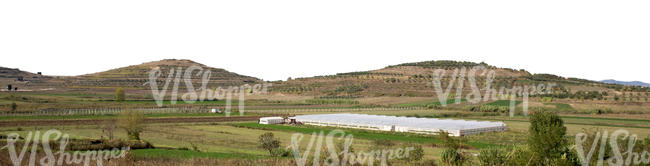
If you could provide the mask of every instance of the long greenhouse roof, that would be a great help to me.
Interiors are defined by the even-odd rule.
[[[428,118],[404,117],[393,116],[375,115],[359,114],[341,113],[339,114],[325,114],[303,115],[296,116],[296,120],[301,120],[316,121],[326,123],[332,123],[375,126],[386,126],[407,127],[416,129],[435,130],[463,130],[505,126],[504,122],[497,122],[481,121],[469,120],[471,121],[463,120],[446,119]]]

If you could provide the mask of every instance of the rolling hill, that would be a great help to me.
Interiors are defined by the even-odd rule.
[[[611,84],[577,78],[567,78],[551,74],[532,74],[522,69],[518,70],[498,67],[483,63],[451,61],[441,60],[443,61],[428,61],[399,64],[373,70],[300,78],[284,81],[274,81],[269,91],[273,93],[320,97],[324,98],[333,97],[338,98],[379,97],[383,96],[396,97],[404,96],[409,97],[431,97],[436,96],[432,75],[437,69],[442,69],[446,75],[441,79],[442,88],[447,87],[455,68],[464,68],[468,69],[476,66],[481,66],[490,71],[494,71],[495,77],[491,84],[492,88],[545,84],[553,82],[557,84],[553,89],[553,97],[562,98],[579,98],[594,99],[611,98],[626,92],[650,92],[648,87]],[[166,59],[164,60],[156,61],[118,68],[106,71],[76,76],[47,76],[21,71],[17,69],[0,68],[0,80],[4,84],[13,84],[30,90],[51,89],[63,91],[95,91],[110,92],[119,87],[134,90],[141,90],[144,94],[149,88],[149,72],[153,69],[158,69],[163,73],[157,79],[158,85],[163,84],[170,70],[180,68],[184,70],[191,66],[197,66],[212,72],[208,87],[240,85],[264,82],[262,80],[254,77],[242,75],[218,68],[211,67],[189,60]],[[487,76],[478,74],[475,78],[479,88],[483,88],[486,84]],[[191,77],[192,82],[197,86],[201,83],[201,75],[196,75],[196,70]],[[471,90],[469,81],[465,80],[463,86],[463,95]],[[186,86],[182,85],[178,87],[182,90]],[[481,73],[485,70],[478,70],[477,74]],[[18,77],[24,79],[19,82]],[[456,92],[453,88],[450,92]]]
[[[0,67],[0,84],[3,85],[2,90],[4,91],[8,85],[12,85],[13,88],[18,87],[18,91],[27,91],[31,88],[44,88],[43,84],[44,85],[48,83],[54,84],[59,83],[54,77],[23,71],[16,68],[12,68]]]
[[[208,84],[209,87],[218,86],[233,86],[261,82],[260,79],[253,77],[241,75],[219,68],[210,67],[190,60],[165,59],[164,60],[149,62],[131,66],[123,67],[101,72],[72,77],[67,79],[68,84],[75,86],[122,87],[149,88],[143,85],[149,81],[149,75],[151,70],[156,69],[160,70],[162,74],[156,79],[162,84],[169,74],[170,70],[182,69],[183,74],[190,66],[197,66],[201,68],[205,71],[211,71],[210,80]],[[198,70],[192,72],[191,77],[192,82],[198,85],[201,81],[203,75],[196,75]],[[179,88],[184,88],[184,86],[179,86]]]
[[[446,73],[441,82],[443,89],[447,85],[455,68],[464,68],[468,69],[480,65],[489,70],[494,71],[495,75],[491,87],[509,87],[523,85],[533,85],[546,84],[550,82],[558,84],[552,90],[560,97],[587,96],[588,91],[592,97],[602,98],[601,92],[613,92],[622,90],[629,91],[650,91],[650,88],[635,86],[626,86],[610,84],[577,78],[567,78],[551,74],[532,74],[522,69],[518,70],[493,66],[483,63],[451,61],[430,61],[407,63],[393,65],[380,69],[331,75],[302,78],[297,78],[292,80],[275,82],[271,90],[280,93],[326,97],[342,97],[346,98],[390,96],[395,97],[403,96],[418,97],[430,97],[435,96],[433,81],[433,74],[435,70],[442,69]],[[485,86],[486,76],[477,75],[484,71],[480,69],[475,77],[479,88]],[[467,78],[464,82],[463,94],[471,90]],[[600,95],[592,95],[596,92]]]
[[[639,86],[650,87],[650,84],[648,83],[643,82],[639,81],[621,81],[610,79],[605,80],[599,81],[601,82],[611,84],[627,85],[630,86]]]
[[[157,79],[161,85],[167,77],[170,70],[175,69],[182,68],[184,72],[189,66],[196,66],[200,67],[206,71],[211,71],[211,76],[208,87],[239,85],[263,82],[260,79],[235,73],[219,68],[210,67],[190,60],[165,59],[163,60],[150,62],[118,68],[106,71],[76,76],[46,76],[18,70],[19,69],[0,68],[0,80],[2,84],[11,84],[18,85],[25,90],[36,91],[45,89],[49,90],[66,91],[87,91],[91,89],[105,89],[105,91],[114,91],[114,88],[120,87],[124,88],[145,90],[149,89],[149,85],[144,84],[149,81],[149,72],[153,69],[159,69],[162,74]],[[197,71],[194,71],[190,78],[197,87],[201,82],[202,75],[196,76]],[[184,89],[185,85],[181,85],[178,89]]]

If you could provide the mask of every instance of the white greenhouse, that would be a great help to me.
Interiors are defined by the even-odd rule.
[[[356,114],[343,113],[339,114],[328,114],[300,115],[295,117],[297,121],[309,125],[327,126],[349,128],[388,131],[428,134],[436,134],[441,130],[445,131],[454,136],[462,136],[489,132],[506,131],[506,124],[502,122],[493,122],[485,121],[444,119],[430,118],[402,117],[378,115]]]
[[[259,125],[260,124],[280,124],[284,123],[284,118],[280,117],[263,117],[258,120]]]

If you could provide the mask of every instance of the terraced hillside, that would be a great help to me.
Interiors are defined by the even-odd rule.
[[[443,89],[447,87],[452,75],[456,69],[466,68],[466,78],[473,66],[484,66],[486,70],[477,70],[475,74],[477,86],[484,92],[487,80],[487,75],[484,71],[494,71],[494,78],[490,87],[497,89],[504,87],[509,88],[515,86],[547,84],[552,83],[556,84],[552,89],[553,93],[546,97],[565,98],[601,99],[609,98],[613,99],[626,93],[644,93],[650,91],[650,88],[637,86],[628,86],[609,84],[577,78],[566,78],[550,74],[532,74],[522,69],[518,70],[493,66],[483,63],[448,61],[425,61],[423,62],[407,63],[390,66],[380,69],[367,71],[344,73],[333,75],[299,78],[292,80],[275,82],[271,90],[278,93],[327,97],[371,97],[388,96],[397,97],[401,96],[418,97],[427,97],[436,96],[433,82],[434,78],[433,74],[436,69],[443,69],[445,73],[441,80],[441,85]],[[463,83],[463,95],[471,90],[467,77]],[[456,93],[453,87],[450,92]]]
[[[183,80],[184,72],[191,66],[197,66],[203,69],[203,71],[211,71],[210,78],[207,86],[212,88],[220,86],[242,85],[261,82],[259,78],[241,75],[223,69],[210,67],[190,60],[165,59],[165,60],[149,62],[141,64],[118,68],[102,72],[95,73],[77,76],[49,76],[22,71],[18,69],[0,68],[0,83],[5,86],[10,84],[14,87],[19,87],[19,90],[26,91],[87,91],[91,90],[96,91],[114,91],[115,88],[123,88],[139,90],[146,90],[150,88],[146,83],[149,82],[149,74],[152,69],[159,69],[162,73],[157,79],[158,84],[163,85],[171,69],[178,73],[176,69],[182,69],[181,78],[179,89],[182,90],[186,87]],[[200,85],[203,74],[196,75],[200,71],[196,70],[191,73],[191,80],[195,86]]]
[[[50,85],[63,85],[62,80],[56,78],[58,77],[47,76],[35,73],[27,72],[16,68],[12,68],[0,67],[0,85],[2,85],[2,91],[7,91],[8,85],[11,85],[12,89],[20,91],[24,91],[39,90],[50,87]]]
[[[122,87],[143,88],[148,89],[148,85],[144,84],[149,81],[150,70],[159,69],[162,73],[158,79],[158,85],[163,84],[171,69],[172,70],[182,69],[181,78],[187,69],[192,66],[197,66],[203,69],[203,71],[211,71],[210,80],[208,84],[209,87],[222,86],[240,85],[260,82],[260,79],[253,77],[241,75],[219,68],[214,68],[189,60],[164,59],[166,60],[149,62],[138,65],[134,65],[110,70],[102,72],[89,74],[69,78],[65,81],[71,86],[90,87]],[[203,75],[196,75],[200,71],[196,70],[191,75],[191,81],[197,85],[201,82]],[[182,90],[185,86],[179,86]]]

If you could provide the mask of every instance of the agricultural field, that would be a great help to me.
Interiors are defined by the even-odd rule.
[[[451,73],[449,68],[474,64],[457,62],[427,62],[420,64],[403,64],[365,72],[342,73],[335,75],[293,79],[285,81],[265,81],[220,70],[219,74],[231,76],[232,81],[214,80],[207,81],[211,91],[206,93],[220,98],[184,100],[190,90],[183,86],[179,87],[179,95],[155,98],[147,87],[140,86],[146,81],[148,67],[158,66],[166,70],[179,66],[189,67],[196,63],[184,60],[164,60],[92,74],[72,77],[43,77],[34,87],[55,86],[55,90],[31,91],[0,91],[0,146],[33,145],[24,156],[48,156],[48,147],[67,145],[65,150],[54,150],[60,154],[73,153],[108,153],[113,150],[122,156],[105,160],[90,160],[91,164],[116,165],[323,165],[332,162],[349,162],[345,165],[524,165],[528,162],[534,162],[538,165],[578,165],[576,144],[583,143],[577,136],[590,135],[583,140],[595,140],[596,134],[628,133],[629,137],[615,137],[621,144],[633,137],[638,138],[634,151],[642,152],[650,146],[650,102],[646,101],[648,88],[613,85],[546,75],[531,74],[524,71],[496,68],[499,77],[494,83],[501,85],[512,83],[509,79],[516,78],[514,84],[531,84],[549,81],[558,82],[558,86],[550,90],[551,94],[539,94],[525,98],[519,95],[497,94],[491,100],[472,100],[469,90],[453,91],[440,98],[433,89],[432,77],[424,75],[439,68]],[[491,132],[455,137],[441,131],[430,134],[317,126],[290,122],[290,117],[300,115],[346,113],[437,119],[456,119],[475,121],[504,122],[506,130],[502,132]],[[23,149],[0,149],[0,165],[14,165],[11,155]],[[258,124],[260,117],[279,117],[286,121],[282,124]],[[535,155],[549,143],[557,143],[543,159]],[[240,83],[255,85],[272,84],[264,93],[252,86],[233,86]],[[608,159],[615,155],[611,145],[606,145],[607,152],[604,157]],[[44,136],[48,132],[66,134],[68,140],[55,135]],[[29,165],[28,157],[15,165]],[[452,78],[446,77],[440,82],[444,85]],[[37,137],[44,137],[37,142],[31,142]],[[60,86],[59,82],[67,82],[66,86]],[[67,163],[72,166],[84,163]],[[228,93],[236,97],[227,98]]]
[[[465,136],[462,140],[463,152],[473,155],[478,155],[482,149],[499,148],[505,148],[525,144],[530,124],[525,116],[505,117],[498,114],[490,114],[460,110],[434,109],[425,108],[413,109],[383,108],[366,108],[332,107],[330,108],[288,108],[283,110],[263,109],[252,110],[244,115],[253,118],[231,121],[207,120],[203,122],[192,122],[187,119],[223,117],[223,114],[203,113],[146,114],[146,119],[159,119],[159,123],[152,120],[146,124],[140,137],[153,145],[154,148],[134,149],[130,154],[133,159],[140,161],[156,161],[161,160],[179,163],[192,162],[231,162],[254,163],[262,161],[272,161],[276,163],[295,163],[293,156],[282,156],[278,157],[270,154],[259,146],[258,137],[266,133],[273,133],[281,146],[285,148],[291,145],[291,136],[300,133],[306,137],[300,143],[299,151],[304,152],[312,133],[329,133],[335,130],[341,130],[347,135],[353,135],[354,141],[351,147],[358,151],[371,151],[379,147],[388,148],[395,148],[410,145],[421,145],[424,154],[419,163],[423,164],[440,161],[444,149],[445,140],[441,136],[372,131],[326,127],[286,125],[265,125],[257,124],[255,117],[264,116],[271,116],[273,112],[284,115],[315,114],[338,112],[350,112],[366,114],[387,115],[428,118],[443,118],[473,120],[504,121],[508,127],[508,131],[504,132]],[[103,125],[108,121],[118,118],[119,115],[71,115],[67,116],[23,116],[5,117],[0,120],[4,122],[35,121],[60,121],[61,124],[26,125],[23,127],[6,125],[0,129],[1,134],[17,133],[23,136],[35,131],[45,131],[51,129],[56,129],[70,135],[70,139],[85,140],[99,140],[108,138]],[[624,129],[643,138],[650,137],[650,121],[646,119],[631,120],[629,119],[592,117],[566,114],[561,116],[567,129],[566,137],[570,138],[586,130],[613,131]],[[114,134],[115,139],[128,140],[127,132],[121,130],[116,130]],[[80,123],[75,125],[65,124],[65,121],[81,121],[83,120],[95,120],[94,124]],[[389,162],[395,164],[407,164],[406,160],[395,160]],[[168,122],[161,121],[168,118]],[[479,162],[474,158],[474,162]]]

